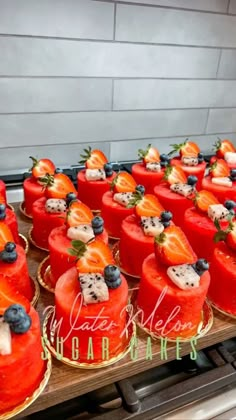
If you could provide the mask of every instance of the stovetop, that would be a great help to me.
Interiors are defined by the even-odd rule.
[[[205,420],[209,419],[220,420],[230,420],[236,417],[236,369],[236,338],[235,338],[205,349],[198,352],[196,361],[187,356],[178,361],[172,361],[131,377],[101,388],[59,405],[26,417],[25,420],[44,420],[48,419],[67,420],[87,420],[91,419],[104,420],[124,420],[128,419],[143,420],[155,419],[164,420]]]

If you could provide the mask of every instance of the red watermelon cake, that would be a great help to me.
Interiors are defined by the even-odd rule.
[[[230,169],[232,169],[236,168],[236,149],[232,142],[228,139],[223,139],[222,141],[219,137],[214,146],[215,148],[215,157],[219,159],[224,159],[228,165]]]
[[[15,243],[19,244],[20,242],[20,240],[18,230],[18,224],[17,220],[16,215],[13,210],[10,209],[6,207],[6,204],[2,203],[0,205],[0,222],[2,221],[8,226],[12,233],[13,237]]]
[[[221,159],[212,157],[211,162],[210,168],[209,175],[204,178],[202,182],[202,186],[204,189],[209,191],[215,195],[222,204],[227,200],[232,200],[236,201],[236,169],[230,169],[228,165],[224,159],[220,158]]]
[[[6,186],[4,182],[4,180],[3,182],[0,178],[0,203],[6,204],[7,202],[6,190]]]

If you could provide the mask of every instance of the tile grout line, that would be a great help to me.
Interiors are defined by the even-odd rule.
[[[227,14],[229,14],[230,1],[232,0],[228,0],[227,9]]]
[[[220,67],[221,60],[222,54],[222,49],[221,49],[219,54],[219,58],[217,67],[216,72],[216,80],[218,77],[218,75]]]
[[[209,133],[206,133],[207,128],[209,119],[210,109],[209,107],[208,109],[206,119],[206,121],[204,129],[204,135],[207,135]]]
[[[113,41],[115,41],[116,33],[116,15],[117,9],[117,5],[115,2],[114,7],[114,12],[113,27]]]
[[[220,77],[222,78],[212,77],[161,77],[163,76],[158,77],[150,76],[151,75],[145,76],[94,76],[83,76],[61,75],[4,75],[0,75],[0,82],[2,78],[3,79],[79,79],[88,80],[92,79],[97,80],[123,80],[127,81],[132,80],[151,80],[186,81],[207,81],[214,82],[212,81],[223,82],[221,81],[228,82],[236,82],[236,78],[228,78]]]

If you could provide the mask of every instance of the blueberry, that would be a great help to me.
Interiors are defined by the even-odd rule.
[[[171,212],[169,211],[163,211],[160,216],[162,222],[169,222],[172,218],[173,216]]]
[[[10,324],[10,330],[17,334],[22,334],[28,331],[31,326],[32,322],[31,318],[26,314],[24,319],[21,322],[17,323]]]
[[[5,213],[6,207],[6,205],[2,203],[0,205],[0,213]]]
[[[114,281],[105,280],[108,288],[113,289],[114,289],[118,288],[121,284],[121,278],[118,279]]]
[[[13,252],[15,250],[16,246],[17,245],[13,242],[7,242],[5,245],[5,251],[7,251],[9,253]]]
[[[75,193],[71,192],[69,192],[66,196],[66,201],[67,207],[72,201],[77,200],[77,197]]]
[[[232,200],[226,200],[224,204],[225,207],[229,210],[234,210],[234,208],[236,205],[236,203]]]
[[[161,168],[166,168],[168,165],[169,164],[168,161],[161,161],[160,164]]]
[[[170,222],[168,221],[169,222],[165,221],[167,222],[162,222],[162,224],[164,227],[165,228],[169,227],[170,226]]]
[[[136,189],[136,191],[141,193],[141,195],[144,195],[145,193],[145,187],[142,185],[137,185],[135,189]]]
[[[111,265],[107,265],[104,270],[104,277],[105,281],[111,282],[115,282],[120,279],[120,271],[118,267],[110,264]]]
[[[229,177],[232,182],[235,182],[236,180],[236,176],[229,175],[231,176]]]
[[[3,315],[4,319],[4,321],[8,323],[9,324],[18,323],[25,319],[26,315],[25,309],[22,305],[18,304],[14,304],[10,306],[6,309]]]
[[[198,155],[198,162],[201,163],[205,160],[204,159],[203,153],[199,152]]]
[[[195,186],[198,180],[198,179],[197,177],[193,175],[189,175],[187,179],[187,184],[191,186]]]
[[[206,271],[209,269],[209,264],[207,260],[203,258],[200,259],[199,258],[195,264],[193,264],[193,266],[194,270],[200,275],[201,275]]]
[[[113,165],[109,162],[104,164],[104,169],[107,177],[110,177],[113,173]]]
[[[55,170],[55,174],[63,173],[63,169],[59,168],[56,168]]]
[[[163,154],[160,155],[160,160],[163,162],[167,161],[168,163],[170,159],[168,155],[163,153]]]
[[[1,260],[6,263],[14,263],[17,259],[17,255],[16,251],[13,250],[12,252],[8,252],[4,250],[0,252],[0,260]]]
[[[235,177],[236,177],[236,169],[231,169],[230,172],[230,176]]]
[[[91,223],[93,231],[95,235],[99,235],[99,234],[103,233],[104,227],[104,223],[103,219],[99,216],[96,216],[92,219]]]

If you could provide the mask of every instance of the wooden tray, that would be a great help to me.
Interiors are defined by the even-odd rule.
[[[167,361],[165,357],[165,352],[161,351],[161,344],[159,340],[152,341],[152,359],[146,355],[146,348],[148,336],[145,332],[138,330],[137,345],[138,352],[137,359],[132,360],[130,354],[114,365],[104,368],[96,370],[86,370],[74,369],[61,363],[62,362],[53,359],[53,365],[52,374],[48,385],[44,391],[36,401],[27,409],[21,414],[25,416],[44,409],[114,382],[125,378],[175,359],[177,354],[176,345],[172,343],[168,343],[167,348]],[[196,347],[198,350],[235,336],[236,321],[229,318],[215,311],[214,325],[207,335],[201,338],[198,342]],[[30,275],[36,279],[37,269],[39,264],[47,254],[31,246],[28,253],[27,258],[29,266]],[[43,321],[44,317],[43,312],[46,307],[54,304],[54,295],[41,288],[41,294],[37,308]],[[14,205],[18,219],[20,232],[26,236],[29,229],[29,223],[19,211],[19,204]],[[191,350],[191,343],[181,343],[179,349],[180,357],[189,354]]]

